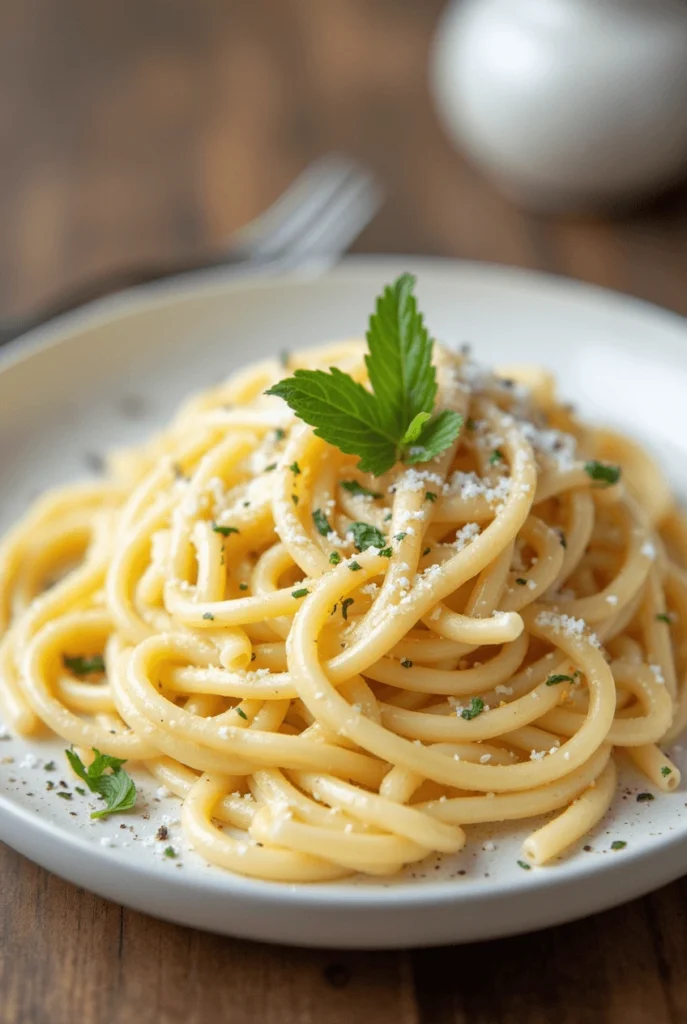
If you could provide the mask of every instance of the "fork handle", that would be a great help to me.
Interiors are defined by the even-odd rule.
[[[0,346],[26,332],[92,301],[134,287],[206,269],[247,265],[258,267],[271,261],[265,258],[258,258],[237,246],[229,250],[213,256],[206,254],[169,260],[153,261],[130,268],[121,268],[86,281],[65,294],[51,300],[35,311],[14,317],[0,317]]]

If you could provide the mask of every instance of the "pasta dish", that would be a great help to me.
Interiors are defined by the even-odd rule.
[[[660,794],[679,786],[679,770],[663,750],[687,723],[687,526],[657,465],[635,443],[608,430],[589,427],[558,397],[547,371],[521,365],[486,373],[467,352],[431,342],[405,275],[382,293],[366,341],[348,341],[260,362],[186,402],[166,429],[136,449],[114,452],[103,479],[67,486],[42,497],[5,538],[0,549],[0,710],[10,730],[27,737],[48,729],[64,739],[72,766],[93,791],[95,814],[115,814],[135,807],[135,787],[121,764],[134,761],[181,799],[185,839],[205,860],[246,876],[289,882],[323,882],[357,872],[386,876],[430,855],[459,852],[473,824],[535,819],[522,853],[524,866],[551,861],[585,836],[607,812],[616,791],[618,766],[629,758]]]

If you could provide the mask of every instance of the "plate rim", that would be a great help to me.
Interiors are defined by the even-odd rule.
[[[194,271],[134,287],[97,299],[48,321],[13,339],[0,348],[0,372],[74,336],[104,324],[161,307],[235,291],[266,289],[276,286],[295,286],[328,278],[359,278],[374,273],[382,280],[386,276],[401,273],[411,264],[413,273],[460,275],[468,280],[485,278],[494,287],[516,286],[518,291],[528,287],[539,292],[543,289],[553,299],[592,303],[616,316],[633,312],[665,327],[687,333],[687,316],[636,296],[564,275],[500,263],[437,256],[353,254],[346,256],[334,266],[319,267],[311,265],[275,272],[227,267],[216,267]]]

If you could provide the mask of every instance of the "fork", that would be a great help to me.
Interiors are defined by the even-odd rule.
[[[321,268],[334,264],[374,216],[382,203],[381,189],[369,171],[346,156],[334,154],[317,159],[306,168],[272,206],[232,236],[226,247],[200,256],[151,262],[126,270],[120,270],[92,280],[30,312],[12,317],[0,317],[0,345],[58,316],[96,299],[133,287],[216,267],[279,270],[314,264]]]

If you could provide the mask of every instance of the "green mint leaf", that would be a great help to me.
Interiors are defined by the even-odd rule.
[[[373,491],[363,486],[356,480],[349,480],[345,481],[341,481],[340,486],[353,495],[366,496],[376,499],[382,498],[382,494],[379,492]]]
[[[274,385],[267,393],[284,399],[297,416],[315,428],[315,434],[347,454],[360,456],[360,470],[380,476],[396,464],[397,438],[382,415],[376,398],[359,383],[333,366],[329,372],[318,370],[296,370],[293,376]]]
[[[100,795],[106,802],[106,807],[102,810],[91,813],[91,818],[102,818],[114,813],[121,812],[132,809],[136,801],[136,788],[134,782],[126,772],[120,769],[109,774],[102,775],[98,784],[98,791]]]
[[[388,424],[392,426],[395,438],[400,441],[419,413],[432,413],[437,391],[435,370],[431,362],[433,345],[417,307],[413,292],[415,278],[409,274],[403,274],[391,285],[386,287],[376,303],[376,312],[371,316],[367,336],[369,352],[365,359],[370,382]]]
[[[416,442],[420,435],[424,425],[431,417],[429,412],[420,412],[414,418],[406,430],[401,440],[402,446],[408,446]]]
[[[409,446],[403,456],[405,463],[414,464],[429,461],[437,456],[453,443],[460,431],[464,417],[450,410],[444,410],[425,423],[420,434],[414,443]]]
[[[331,527],[324,512],[318,508],[312,512],[312,518],[315,526],[319,534],[325,537],[331,532],[332,532]]]
[[[105,664],[102,655],[96,655],[88,657],[84,656],[74,656],[72,657],[64,655],[63,660],[64,666],[76,675],[81,676],[92,674],[105,672]]]
[[[97,748],[92,748],[95,758],[87,768],[73,749],[65,750],[66,756],[73,770],[86,784],[91,791],[96,793],[106,801],[106,806],[103,810],[91,813],[91,818],[101,818],[110,814],[131,809],[136,802],[136,788],[132,779],[121,767],[127,761],[100,752]]]
[[[386,541],[384,535],[375,527],[369,524],[362,522],[353,522],[349,528],[353,535],[355,547],[359,551],[363,551],[372,546],[379,548],[384,548]]]
[[[367,337],[369,352],[365,358],[371,392],[337,368],[331,367],[329,371],[297,369],[291,377],[276,384],[266,393],[283,398],[300,418],[315,428],[315,434],[345,453],[359,456],[359,469],[379,476],[389,470],[399,459],[410,464],[429,461],[448,447],[458,434],[462,421],[459,415],[447,409],[432,417],[437,391],[436,372],[432,362],[433,345],[413,296],[415,278],[405,273],[384,290],[371,317]],[[296,475],[300,469],[295,462],[291,468]]]
[[[592,460],[585,463],[584,469],[592,480],[603,483],[608,487],[617,483],[621,476],[621,468],[618,466],[605,464],[596,460]]]

